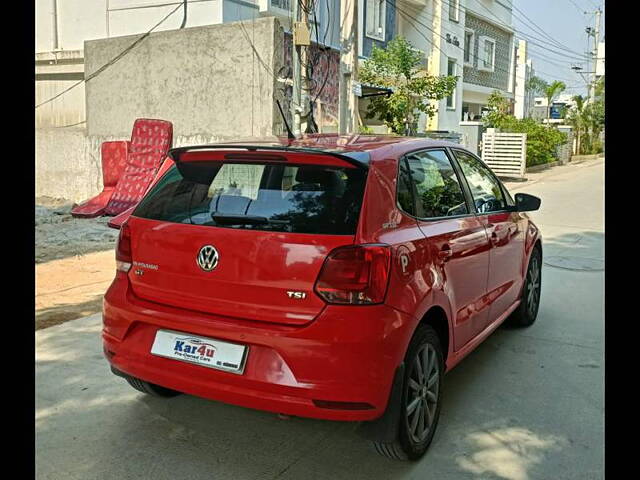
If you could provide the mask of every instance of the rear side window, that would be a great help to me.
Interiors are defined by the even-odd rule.
[[[465,198],[458,178],[446,153],[442,150],[430,150],[408,154],[401,162],[398,195],[399,204],[406,212],[420,218],[434,218],[467,214],[468,210]],[[400,196],[406,196],[402,189],[402,183],[410,182],[415,200],[415,207],[407,200],[402,200]],[[414,213],[406,208],[415,208]]]
[[[134,212],[134,216],[162,221],[208,226],[299,233],[355,235],[366,179],[366,170],[355,168],[347,168],[312,165],[283,165],[211,162],[194,162],[181,168],[173,167],[143,199]]]

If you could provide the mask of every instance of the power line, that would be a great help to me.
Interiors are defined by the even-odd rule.
[[[128,53],[151,34],[154,30],[168,19],[172,15],[182,7],[183,3],[180,4],[149,30],[137,39],[128,47],[110,60],[92,74],[65,89],[54,96],[40,103],[35,106],[36,109],[58,98],[74,88],[96,77],[110,66],[114,64]]]
[[[575,0],[569,0],[576,8],[581,14],[586,14],[585,10],[576,3]]]
[[[569,49],[563,46],[560,51],[550,49],[549,46],[556,48],[558,48],[556,44],[545,40],[526,32],[515,30],[518,35],[526,40],[532,45],[536,45],[544,49],[551,54],[557,55],[557,56],[569,59],[574,63],[577,61],[583,61],[586,59],[586,55]],[[513,30],[511,26],[503,22],[490,10],[480,2],[480,6],[484,8],[494,17],[491,21],[510,30]],[[419,15],[417,12],[411,12],[415,18],[422,18],[428,21],[432,21],[435,17],[422,11]],[[478,15],[473,11],[471,11],[467,8],[460,6],[460,8],[464,8],[467,14]],[[451,6],[453,5],[448,0],[441,0],[443,4]],[[443,28],[443,31],[454,34],[458,33]],[[542,45],[536,42],[541,42],[547,45]]]
[[[411,19],[408,14],[397,5],[392,4],[390,0],[385,0],[390,6],[398,11],[404,19],[408,21],[425,40],[445,55],[447,54],[431,40],[419,29],[415,25],[412,20],[413,20],[420,25],[446,41],[446,37],[438,33],[417,18]],[[575,80],[556,76],[540,70],[538,71],[540,72],[562,80],[573,81]],[[500,68],[496,65],[494,65],[494,69],[506,73],[510,76],[513,72]],[[511,58],[506,56],[501,56],[503,60],[511,61]],[[464,52],[464,48],[453,44],[457,48]],[[480,57],[471,53],[472,58],[479,59]],[[518,77],[516,74],[516,78],[524,79],[522,77]]]
[[[585,55],[567,48],[567,47],[556,40],[539,27],[538,28],[546,38],[550,39],[553,43],[537,38],[530,34],[526,34],[523,32],[518,32],[523,36],[530,36],[541,42],[554,46],[554,48],[558,48],[567,52],[573,55],[564,55],[566,56],[575,58],[574,55],[578,55],[580,59],[585,58]],[[479,5],[490,13],[497,23],[508,28],[512,27],[501,21],[493,11],[492,11],[481,2],[477,1]],[[534,29],[530,26],[517,15],[512,12],[512,16],[523,23],[526,27]],[[503,4],[498,1],[495,2],[505,8],[504,4]],[[537,44],[532,40],[528,40],[531,44]],[[533,21],[529,20],[534,26],[538,27]],[[561,55],[563,54],[553,51],[549,51]],[[524,13],[522,15],[528,19]],[[520,12],[515,5],[513,6]],[[468,7],[465,11],[469,12]],[[545,45],[540,47],[547,48]],[[448,0],[442,0],[444,1],[448,3]],[[473,11],[471,13],[473,16]]]

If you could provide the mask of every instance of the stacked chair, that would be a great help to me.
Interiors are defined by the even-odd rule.
[[[103,191],[98,195],[74,208],[71,213],[74,217],[89,218],[105,215],[118,215],[133,208],[141,199],[153,181],[168,152],[172,145],[173,135],[172,123],[167,121],[154,119],[137,119],[134,124],[130,141],[104,142],[101,147],[103,178]]]

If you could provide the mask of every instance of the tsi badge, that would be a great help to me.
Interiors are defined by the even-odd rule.
[[[287,296],[292,299],[305,299],[306,297],[306,292],[296,291],[287,291]]]

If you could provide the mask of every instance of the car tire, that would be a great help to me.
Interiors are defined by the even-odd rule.
[[[539,308],[541,288],[541,279],[542,257],[540,248],[536,246],[533,250],[530,257],[522,293],[520,304],[510,317],[508,323],[515,327],[526,327],[530,326],[535,322]]]
[[[422,325],[416,331],[409,345],[405,359],[405,369],[401,400],[401,413],[399,419],[398,434],[395,442],[373,442],[377,453],[394,460],[418,460],[425,454],[431,443],[436,429],[440,413],[444,370],[444,363],[441,345],[438,335],[430,325]],[[422,372],[427,371],[426,375]]]
[[[142,380],[134,377],[127,377],[126,379],[129,384],[135,389],[143,393],[153,396],[167,398],[173,397],[181,394],[180,392],[173,390],[151,383]]]

